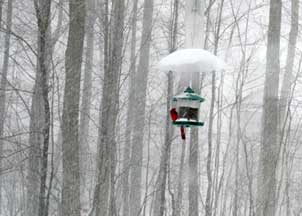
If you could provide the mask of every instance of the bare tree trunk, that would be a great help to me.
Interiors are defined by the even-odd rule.
[[[115,204],[115,183],[116,147],[115,132],[119,103],[119,81],[122,62],[123,35],[124,31],[124,24],[125,2],[124,0],[118,0],[113,3],[112,23],[113,23],[111,34],[112,38],[110,38],[109,26],[105,26],[105,42],[104,51],[105,59],[104,78],[102,102],[100,110],[100,125],[98,137],[98,159],[97,163],[98,169],[98,177],[95,195],[94,205],[96,205],[96,216],[117,215]],[[105,16],[105,23],[108,23],[108,10],[109,6],[107,0],[105,4],[106,11]]]
[[[290,173],[288,165],[288,152],[287,154],[289,142],[286,140],[288,136],[286,133],[287,127],[290,123],[288,117],[290,106],[291,100],[290,96],[293,82],[294,82],[293,77],[293,69],[296,51],[296,47],[298,34],[299,24],[299,0],[291,0],[291,27],[289,36],[286,65],[285,67],[285,71],[281,88],[281,92],[279,104],[279,136],[280,152],[281,162],[280,166],[285,166],[286,171],[285,172],[285,189],[287,209],[286,208],[287,215],[290,215],[290,209],[289,211],[290,201],[289,195],[290,179]],[[279,189],[277,193],[277,203],[280,197],[280,188],[282,184],[283,170],[281,172],[281,179],[278,187]]]
[[[6,22],[6,31],[4,45],[4,54],[2,70],[1,76],[0,87],[0,174],[2,171],[3,167],[3,163],[2,159],[4,155],[3,156],[4,144],[4,139],[2,139],[2,138],[4,134],[4,127],[6,111],[6,94],[7,78],[9,62],[10,48],[10,40],[12,24],[12,16],[13,10],[12,3],[13,5],[13,0],[9,0],[11,1],[8,1],[7,13]],[[2,194],[2,183],[3,185],[2,178],[0,180],[0,215],[1,213],[1,209],[3,209]],[[1,28],[2,13],[2,9],[3,1],[1,1],[0,4],[1,18],[0,22],[0,26]]]
[[[235,153],[235,186],[233,206],[233,216],[237,216],[239,214],[240,216],[239,203],[239,182],[240,168],[239,164],[240,156],[240,143],[242,142],[241,137],[242,139],[241,128],[241,115],[242,95],[242,78],[241,73],[244,71],[240,70],[238,75],[236,85],[236,118],[237,122],[236,135],[236,139],[235,144],[236,142]],[[244,57],[242,61],[246,61]]]
[[[89,132],[90,112],[92,92],[92,78],[93,68],[94,46],[94,41],[95,37],[94,30],[94,26],[97,18],[96,13],[95,7],[96,5],[95,0],[87,0],[87,11],[86,26],[86,44],[85,63],[84,61],[85,68],[83,76],[84,76],[84,80],[82,92],[82,101],[81,101],[79,137],[80,143],[80,165],[81,187],[81,201],[82,206],[87,207],[89,200],[89,193],[87,182],[89,178],[93,178],[88,171],[90,167],[91,161],[89,147]]]
[[[43,94],[43,89],[48,91],[48,80],[50,68],[51,57],[53,52],[54,46],[58,39],[62,23],[62,9],[60,7],[57,28],[53,38],[51,38],[50,33],[51,31],[48,14],[48,8],[46,1],[35,1],[36,7],[39,7],[37,13],[38,27],[40,28],[38,38],[38,49],[37,68],[34,88],[33,90],[30,119],[30,132],[29,143],[30,147],[29,152],[28,180],[26,210],[26,215],[30,216],[38,214],[40,204],[44,205],[42,208],[48,212],[50,191],[52,180],[49,181],[49,188],[46,196],[45,191],[39,191],[39,187],[46,187],[47,153],[49,134],[48,128],[50,123],[49,117],[50,111],[45,111],[49,105],[44,103],[44,95],[46,99],[47,93]],[[44,148],[44,156],[42,153],[41,148]],[[59,3],[62,8],[62,0]],[[45,23],[47,19],[49,23]]]
[[[49,70],[48,66],[49,54],[48,47],[50,19],[51,1],[49,0],[37,0],[34,2],[35,6],[36,14],[38,25],[38,42],[37,77],[39,77],[37,84],[41,90],[41,94],[43,106],[44,113],[41,115],[45,118],[41,119],[42,123],[42,135],[41,156],[40,179],[39,202],[38,215],[43,216],[47,216],[48,212],[46,200],[46,185],[48,166],[48,154],[50,131],[50,107],[48,97],[48,91],[49,93],[48,84],[48,74]]]
[[[186,0],[186,16],[185,20],[186,30],[186,48],[204,48],[204,20],[205,0]],[[198,148],[199,139],[198,132],[198,128],[192,128],[191,131],[190,142],[189,165],[189,216],[198,216],[199,209],[198,200],[199,191],[198,174],[198,159],[199,155]],[[194,73],[190,78],[192,81],[192,87],[196,93],[200,91],[199,81],[200,82],[200,73]],[[198,72],[203,72],[201,71],[195,71]]]
[[[185,11],[185,42],[185,47],[188,48],[204,48],[204,18],[205,4],[205,0],[186,0]]]
[[[146,210],[148,203],[149,184],[149,179],[150,157],[151,134],[152,135],[151,133],[152,127],[151,128],[152,122],[153,110],[151,107],[148,117],[148,130],[147,147],[147,160],[146,167],[145,184],[145,189],[143,205],[142,216],[146,216]]]
[[[50,111],[48,99],[48,81],[50,68],[50,64],[54,46],[58,39],[62,23],[62,9],[61,7],[59,11],[58,24],[53,38],[51,38],[51,32],[49,14],[48,15],[50,9],[49,2],[38,0],[40,1],[35,1],[36,13],[39,28],[38,45],[38,57],[36,77],[32,99],[30,126],[30,135],[29,142],[30,146],[29,155],[29,162],[28,181],[29,179],[27,194],[27,205],[26,214],[30,216],[38,214],[38,210],[41,206],[42,214],[48,214],[49,200],[50,199],[51,187],[53,176],[53,166],[52,169],[49,184],[49,186],[46,186],[47,170],[48,147],[49,143]],[[60,0],[59,4],[62,8],[62,2],[64,0]],[[46,195],[45,187],[49,187],[48,191]],[[39,183],[41,190],[37,190],[39,187]]]
[[[198,216],[199,214],[199,207],[198,203],[199,191],[199,182],[198,163],[199,158],[198,143],[199,145],[198,137],[199,139],[198,132],[198,128],[191,128],[190,144],[189,159],[189,216]],[[199,92],[200,86],[200,74],[198,73],[194,73],[192,77],[192,85],[193,89],[197,92]]]
[[[112,138],[108,139],[109,135],[103,133],[106,132],[107,134],[107,129],[103,122],[105,121],[109,122],[109,119],[102,115],[105,111],[102,109],[107,109],[109,112],[110,105],[109,107],[110,100],[103,91],[102,102],[100,105],[99,120],[99,124],[103,128],[99,128],[98,133],[98,145],[97,166],[98,172],[96,185],[94,193],[93,209],[90,215],[100,216],[102,215],[106,216],[108,211],[108,204],[109,184],[110,176],[109,172],[110,170],[108,153],[109,151],[108,147],[110,144],[104,142],[112,142]],[[106,90],[104,86],[108,87],[112,81],[109,80],[110,76],[109,66],[110,50],[110,34],[109,11],[109,0],[105,0],[104,5],[103,16],[101,17],[104,30],[104,72],[103,89]],[[111,92],[112,96],[115,96],[114,92]],[[104,103],[108,103],[105,106]],[[113,124],[107,126],[108,127]],[[114,88],[114,86],[111,87]]]
[[[172,212],[172,216],[180,216],[182,211],[183,190],[183,186],[184,182],[183,180],[184,168],[185,159],[186,147],[186,143],[185,140],[182,144],[181,154],[180,163],[178,174],[177,187],[177,194],[175,203],[175,207]],[[171,34],[170,39],[171,37],[170,53],[172,53],[175,49],[176,51],[177,35],[178,28],[179,8],[179,0],[174,0],[173,10],[170,35]],[[173,134],[173,129],[172,132]]]
[[[2,20],[3,10],[3,6],[4,0],[0,0],[0,27],[2,27]]]
[[[123,198],[123,216],[129,216],[129,182],[130,160],[131,138],[132,137],[134,114],[133,112],[135,103],[135,92],[136,62],[136,34],[137,18],[138,0],[134,0],[133,3],[132,15],[131,24],[132,29],[131,42],[130,73],[129,83],[128,104],[126,124],[125,141],[123,162],[123,170],[124,174],[122,178],[123,184],[123,190],[122,194]]]
[[[66,53],[65,67],[66,73],[64,95],[63,114],[62,118],[63,120],[62,129],[63,141],[62,145],[63,151],[63,189],[62,194],[63,216],[79,216],[81,208],[80,205],[80,183],[79,150],[79,142],[78,133],[79,125],[78,121],[79,115],[80,86],[81,70],[85,23],[85,17],[86,13],[84,0],[70,0],[69,5],[69,33]]]
[[[257,207],[256,212],[257,216],[274,216],[276,207],[276,165],[278,161],[279,151],[279,146],[277,138],[278,136],[278,121],[279,115],[278,110],[278,94],[279,84],[280,62],[279,58],[280,46],[281,13],[281,7],[282,5],[281,0],[272,0],[270,3],[270,9],[268,33],[268,39],[266,59],[267,60],[266,69],[263,104],[264,104],[262,120],[263,126],[260,154],[258,173]]]
[[[216,71],[212,71],[211,96],[212,96],[211,101],[209,118],[208,137],[208,145],[207,166],[207,175],[208,183],[206,199],[205,208],[205,215],[208,216],[212,216],[212,198],[213,200],[212,193],[213,187],[212,166],[212,157],[213,133],[214,111],[215,107],[216,93]],[[219,8],[218,19],[217,19],[215,36],[214,47],[214,53],[216,56],[218,48],[220,37],[220,33],[222,17],[222,13],[224,4],[224,0],[221,0],[221,2]]]
[[[280,125],[281,131],[284,127],[285,119],[288,102],[291,90],[291,86],[293,78],[293,74],[292,76],[293,71],[294,61],[295,57],[297,40],[299,23],[299,0],[291,0],[291,30],[290,28],[288,47],[287,54],[287,58],[284,77],[281,90],[280,100],[279,104],[280,110]]]
[[[211,216],[212,214],[212,208],[211,204],[212,196],[211,198],[212,184],[212,171],[211,167],[212,161],[212,135],[213,125],[214,115],[215,95],[216,81],[216,76],[215,71],[212,75],[212,96],[210,109],[209,120],[208,139],[208,146],[207,165],[207,175],[208,183],[206,200],[205,209],[206,216]]]
[[[153,208],[153,216],[163,216],[165,211],[165,196],[166,188],[167,174],[167,170],[169,166],[169,158],[171,150],[172,138],[172,127],[169,115],[169,113],[171,106],[171,100],[173,92],[173,78],[171,70],[167,75],[168,76],[167,97],[167,102],[166,113],[167,111],[166,119],[165,140],[164,145],[162,148],[160,165],[159,170],[159,172],[157,182],[158,186],[156,187],[158,188],[155,195],[155,204]]]
[[[36,215],[38,214],[39,194],[39,189],[38,191],[40,180],[41,156],[42,134],[43,122],[44,114],[44,105],[42,95],[42,91],[40,83],[41,83],[41,76],[37,72],[36,78],[33,96],[32,98],[31,113],[30,132],[29,143],[30,147],[29,152],[29,168],[28,172],[27,203],[27,216]]]
[[[165,139],[164,144],[162,148],[160,162],[159,173],[157,179],[157,181],[154,204],[153,209],[153,216],[163,216],[165,211],[165,207],[166,197],[165,197],[167,177],[167,173],[169,165],[169,159],[171,150],[173,131],[173,129],[170,121],[169,112],[171,108],[171,99],[173,95],[173,75],[171,70],[167,75],[168,84],[167,89],[166,121],[165,132]],[[170,36],[171,41],[170,42],[169,52],[171,53],[176,50],[177,34],[178,30],[179,6],[179,0],[174,0],[172,19],[171,25]],[[180,195],[178,199],[181,199]]]
[[[175,210],[175,214],[172,216],[179,216],[181,215],[183,194],[183,175],[184,163],[186,147],[186,143],[185,142],[182,144],[181,157],[179,170],[178,177],[177,190],[177,194]]]
[[[149,60],[151,39],[152,29],[153,5],[153,0],[145,0],[144,3],[143,28],[142,34],[140,56],[138,68],[136,75],[135,83],[136,89],[135,99],[137,103],[136,105],[134,118],[135,126],[133,129],[133,139],[131,155],[130,165],[130,193],[129,202],[131,203],[129,211],[130,215],[139,215],[141,210],[141,200],[142,166],[144,139],[145,112],[146,101],[147,86],[149,67]]]

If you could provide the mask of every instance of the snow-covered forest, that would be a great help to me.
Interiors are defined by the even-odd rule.
[[[302,17],[302,0],[0,0],[0,216],[275,216],[302,216]],[[158,64],[169,54],[188,48],[193,49],[204,49],[224,62],[221,69],[208,71],[201,65],[196,73],[178,73],[174,71],[166,71]],[[181,94],[188,86],[192,87],[201,103],[197,114],[204,127],[189,127],[179,130],[171,119],[175,96]],[[176,59],[174,64],[179,64],[181,59]]]

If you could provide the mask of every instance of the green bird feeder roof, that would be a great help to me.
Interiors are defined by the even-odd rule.
[[[182,93],[174,97],[173,96],[173,101],[183,100],[198,101],[201,103],[202,102],[206,100],[199,95],[194,92],[192,88],[188,87],[184,92],[185,93]]]

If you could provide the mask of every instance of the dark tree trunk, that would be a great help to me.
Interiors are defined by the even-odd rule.
[[[79,140],[78,136],[79,124],[78,120],[79,116],[80,85],[81,71],[85,23],[85,17],[86,13],[85,6],[85,0],[69,0],[69,31],[67,47],[65,55],[65,80],[64,99],[62,120],[63,120],[62,126],[63,144],[62,142],[63,152],[63,187],[62,196],[63,216],[80,216],[80,183],[79,150]]]
[[[262,122],[263,126],[258,173],[258,180],[257,203],[256,215],[261,216],[274,216],[276,208],[276,175],[279,152],[278,135],[278,121],[279,115],[278,96],[279,84],[280,62],[279,58],[280,52],[280,40],[281,18],[281,11],[282,5],[281,0],[270,0],[270,6],[267,49],[266,60],[266,69],[264,91]]]
[[[37,77],[39,77],[37,85],[39,85],[41,92],[42,102],[44,106],[42,108],[44,112],[42,115],[45,118],[41,119],[42,123],[42,136],[41,157],[40,178],[40,182],[38,216],[47,216],[48,212],[46,198],[46,185],[48,166],[48,150],[49,146],[50,124],[50,109],[48,97],[49,88],[48,87],[48,72],[49,70],[47,60],[49,60],[48,56],[49,54],[48,48],[49,32],[50,20],[51,0],[36,0],[35,3],[36,14],[38,25],[38,42]]]

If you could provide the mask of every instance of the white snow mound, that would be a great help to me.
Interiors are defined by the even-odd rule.
[[[225,67],[225,63],[216,56],[209,52],[203,49],[182,49],[174,52],[163,58],[159,63],[159,70],[166,72],[170,71],[175,72],[183,73],[194,72],[199,72],[210,73],[214,71],[222,71]]]

